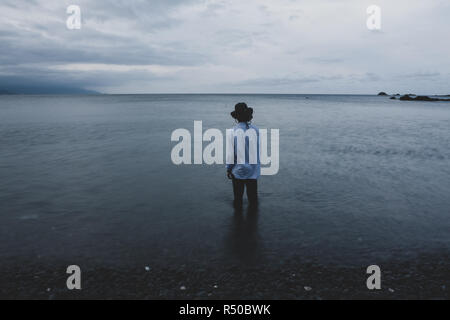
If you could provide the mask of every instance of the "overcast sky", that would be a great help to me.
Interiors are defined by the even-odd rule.
[[[376,93],[380,91],[399,93],[450,94],[450,0],[311,0],[307,1],[285,0],[114,0],[109,1],[61,0],[0,0],[0,88],[13,84],[58,85],[80,87],[106,93],[354,93]],[[367,7],[373,3],[381,7],[382,26],[380,31],[369,31],[366,26]],[[81,7],[82,26],[80,30],[68,30],[66,8],[73,3]]]

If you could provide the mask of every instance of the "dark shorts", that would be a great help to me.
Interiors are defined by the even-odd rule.
[[[242,204],[244,191],[245,187],[248,199],[250,204],[257,204],[257,179],[233,179],[233,184],[234,198],[235,204],[239,204],[238,205]]]

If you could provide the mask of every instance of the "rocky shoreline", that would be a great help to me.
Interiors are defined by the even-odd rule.
[[[425,101],[430,102],[443,101],[450,102],[450,97],[450,95],[442,95],[428,96],[422,95],[408,94],[402,95],[398,94],[390,95],[384,92],[380,92],[379,94],[378,92],[378,96],[389,96],[391,100],[397,100],[397,98],[401,101]],[[449,97],[449,98],[445,99],[439,97]]]

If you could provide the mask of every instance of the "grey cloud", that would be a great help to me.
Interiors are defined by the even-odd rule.
[[[440,76],[441,74],[438,72],[417,72],[413,73],[409,73],[401,75],[396,76],[398,77],[403,78],[435,78]]]
[[[312,76],[300,77],[294,78],[290,77],[270,78],[253,79],[242,81],[235,85],[242,86],[276,86],[295,85],[309,83],[320,82],[324,81],[339,80],[344,78],[339,75],[329,76],[316,75]]]
[[[182,42],[172,42],[170,46],[162,47],[136,40],[133,35],[115,35],[101,32],[97,32],[86,27],[79,31],[68,31],[63,23],[55,25],[30,20],[28,30],[15,29],[5,30],[0,30],[0,40],[2,44],[0,51],[0,64],[17,64],[46,62],[50,63],[73,62],[131,64],[194,65],[205,61],[204,54],[188,51]],[[159,14],[165,9],[173,7],[183,1],[174,1],[165,6],[163,1],[154,1],[152,6],[147,2],[138,1],[139,6],[127,6],[131,1],[114,2],[101,6],[97,1],[95,5],[90,4],[86,13],[81,16],[89,21],[90,16],[96,17],[97,12],[100,18],[107,15],[113,26],[115,19],[130,19],[130,23],[136,23],[135,18],[141,16],[145,19],[145,12],[150,12],[154,15]],[[154,30],[153,19],[148,19],[149,23],[141,25],[143,29]],[[47,33],[49,37],[40,36],[40,32]],[[61,14],[64,23],[65,15]],[[155,24],[164,24],[161,21]]]
[[[135,0],[99,1],[77,0],[82,7],[82,30],[68,31],[65,26],[67,2],[54,0],[3,0],[0,5],[3,16],[0,22],[0,85],[5,86],[7,82],[23,82],[71,85],[89,88],[100,88],[106,92],[123,88],[133,91],[152,90],[156,87],[160,90],[177,90],[182,93],[188,87],[197,92],[207,89],[229,92],[243,87],[262,92],[272,87],[279,91],[294,90],[299,87],[323,92],[333,87],[343,92],[371,92],[374,83],[380,83],[393,90],[443,90],[450,82],[448,57],[450,53],[450,45],[445,41],[436,41],[446,38],[449,24],[450,5],[443,2],[426,4],[430,10],[423,10],[423,1],[411,0],[405,8],[401,3],[383,1],[383,12],[386,16],[382,34],[369,32],[365,26],[365,8],[356,0],[341,2],[322,0],[307,2],[284,0],[264,3],[256,0],[241,1],[221,0]],[[164,75],[138,70],[129,71],[89,70],[55,70],[54,65],[78,64],[183,66],[193,68],[189,73],[182,71]],[[335,13],[337,9],[346,15],[344,19]]]
[[[305,61],[313,63],[322,64],[332,64],[341,63],[345,61],[346,60],[338,58],[330,57],[311,57],[306,59],[305,60]]]

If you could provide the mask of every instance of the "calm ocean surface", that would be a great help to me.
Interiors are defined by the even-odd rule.
[[[294,258],[323,264],[360,265],[381,263],[387,259],[409,260],[422,253],[450,253],[450,103],[404,102],[376,96],[290,95],[99,95],[95,96],[0,96],[0,261],[5,264],[23,261],[36,264],[40,261],[71,261],[76,264],[156,266],[185,265],[197,266],[255,262],[272,265]],[[226,179],[224,165],[174,166],[171,161],[171,132],[179,127],[193,131],[193,120],[203,120],[203,129],[218,128],[224,131],[234,124],[229,114],[235,103],[245,101],[255,110],[253,123],[260,128],[280,128],[280,169],[278,175],[262,177],[259,182],[260,208],[257,217],[237,216],[233,213],[231,182]]]

